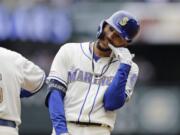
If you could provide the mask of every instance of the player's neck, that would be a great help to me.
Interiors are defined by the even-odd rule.
[[[95,41],[93,46],[94,52],[97,56],[102,57],[109,57],[111,53],[111,49],[110,51],[108,47],[107,49],[100,41]]]

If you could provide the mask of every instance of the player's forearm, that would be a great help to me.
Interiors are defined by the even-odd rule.
[[[51,92],[48,100],[49,112],[52,123],[54,128],[55,128],[56,134],[57,135],[59,135],[63,133],[67,133],[68,132],[67,127],[65,115],[63,102],[64,94],[64,93],[58,90],[51,90]]]
[[[104,106],[105,110],[113,110],[118,109],[124,105],[126,98],[125,90],[126,86],[127,80],[131,66],[126,64],[121,64],[112,82],[105,93],[103,101],[104,102]]]

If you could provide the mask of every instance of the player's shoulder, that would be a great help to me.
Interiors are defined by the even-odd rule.
[[[81,43],[67,43],[61,46],[60,49],[61,50],[62,50],[69,53],[72,52],[77,52],[77,51],[82,49],[83,47],[88,45],[88,42],[85,42]]]
[[[0,50],[1,54],[9,53],[10,52],[14,52],[10,50],[3,47],[0,47]]]
[[[63,45],[61,46],[64,48],[69,48],[79,46],[80,43],[76,43],[72,42],[74,43],[66,43]]]
[[[12,50],[11,50],[4,48],[0,48],[0,60],[4,60],[2,61],[5,65],[5,63],[9,65],[14,67],[15,70],[15,68],[19,69],[19,65],[20,67],[27,59],[19,53]]]
[[[80,43],[67,43],[61,46],[64,48],[77,48],[83,46],[88,45],[89,42],[84,42]]]
[[[2,58],[3,56],[10,59],[16,59],[20,57],[23,57],[21,54],[12,50],[7,49],[2,47],[0,47],[0,53]]]

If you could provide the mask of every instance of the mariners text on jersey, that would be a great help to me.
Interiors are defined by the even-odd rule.
[[[93,74],[92,73],[83,71],[77,68],[75,68],[68,72],[68,80],[69,82],[67,83],[73,83],[71,82],[77,81],[84,82],[90,84],[88,83],[98,84],[104,86],[104,85],[108,85],[112,82],[113,76],[104,76],[100,78],[93,78]]]

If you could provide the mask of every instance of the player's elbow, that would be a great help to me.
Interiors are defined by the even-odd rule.
[[[110,95],[106,93],[104,96],[103,102],[105,110],[109,111],[113,111],[118,109],[122,107],[124,104],[126,100],[126,94],[124,93],[122,93],[118,95],[117,94],[113,96],[108,96]]]
[[[116,103],[114,102],[104,102],[104,109],[107,111],[113,111],[119,109],[124,105],[125,101],[125,99],[121,101]]]
[[[32,96],[36,93],[33,93],[27,90],[23,89],[21,89],[20,96],[20,98],[27,98]]]

